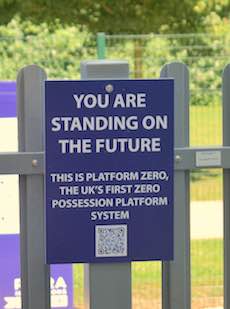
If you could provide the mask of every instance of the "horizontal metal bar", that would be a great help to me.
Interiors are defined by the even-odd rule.
[[[109,40],[116,39],[126,39],[124,40],[133,39],[148,39],[159,38],[168,38],[172,39],[179,38],[190,38],[207,37],[218,38],[227,37],[223,35],[219,35],[212,33],[194,33],[174,34],[159,34],[151,33],[149,34],[133,34],[135,35],[129,34],[122,34],[112,35],[106,34],[106,39],[111,39]]]
[[[230,147],[193,147],[188,148],[176,148],[175,151],[175,167],[174,165],[175,170],[189,170],[205,168],[217,168],[230,169]]]
[[[219,168],[230,169],[230,147],[192,147],[188,148],[175,148],[175,161],[174,170],[189,170],[205,168]],[[8,153],[0,153],[0,174],[18,174],[23,175],[44,174],[44,152],[10,152]]]
[[[44,170],[44,153],[42,152],[31,153],[29,152],[12,152],[6,153],[8,152],[4,153],[0,153],[0,174],[15,174],[24,175],[43,174]]]

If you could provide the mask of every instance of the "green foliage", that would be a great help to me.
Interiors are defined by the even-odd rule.
[[[22,22],[18,17],[12,20],[7,26],[0,26],[0,57],[1,61],[0,72],[0,80],[15,79],[18,70],[22,67],[29,64],[36,64],[45,68],[49,78],[79,78],[79,73],[80,61],[83,59],[90,59],[95,58],[95,41],[85,28],[86,27],[63,26],[57,21],[49,28],[46,23],[44,23],[37,25],[29,21]]]
[[[19,16],[12,18],[8,24],[0,26],[0,52],[1,60],[0,79],[14,79],[19,68],[30,63],[34,63],[45,67],[50,78],[73,78],[79,76],[79,64],[80,60],[96,58],[96,39],[92,33],[98,31],[113,32],[146,33],[151,31],[167,33],[177,31],[188,32],[202,30],[213,33],[212,35],[176,36],[149,35],[145,37],[131,39],[127,36],[117,40],[107,40],[107,57],[115,59],[125,59],[129,61],[133,77],[143,77],[147,78],[158,77],[161,67],[166,63],[172,61],[182,61],[190,67],[190,75],[191,105],[204,105],[217,104],[219,100],[219,91],[221,87],[221,73],[228,58],[225,56],[230,54],[230,38],[229,34],[230,26],[228,15],[230,10],[228,0],[197,0],[193,1],[189,0],[184,1],[174,0],[157,1],[123,0],[122,5],[120,1],[103,0],[99,1],[83,0],[71,0],[65,3],[60,0],[36,0],[32,1],[26,0],[22,1],[16,0],[0,0],[0,13],[2,22],[13,14],[10,10],[17,10]]]
[[[151,35],[140,37],[137,39],[129,39],[129,37],[120,37],[116,40],[110,39],[107,40],[107,57],[111,59],[124,59],[128,60],[131,68],[132,77],[143,78],[154,78],[159,77],[160,71],[164,64],[174,61],[184,62],[189,67],[190,73],[190,92],[191,90],[190,104],[195,105],[211,105],[220,103],[221,83],[221,77],[224,66],[228,63],[228,56],[230,52],[229,44],[226,44],[230,38],[228,34],[221,34],[209,36],[205,34],[201,36],[192,35],[184,36],[163,36]]]
[[[226,33],[222,31],[224,22],[224,29],[229,29],[229,24],[222,21],[215,25],[215,33],[211,36],[166,36],[152,34],[138,38],[123,37],[117,40],[111,39],[107,39],[107,57],[111,59],[125,59],[129,61],[131,70],[133,77],[142,77],[147,78],[158,77],[162,66],[166,63],[172,61],[183,61],[189,66],[191,78],[190,80],[191,100],[191,105],[206,105],[219,103],[220,99],[219,91],[221,87],[221,73],[227,59],[220,55],[230,54],[229,42],[230,38],[227,31]],[[96,38],[83,26],[63,25],[57,20],[50,24],[44,22],[39,25],[35,24],[30,21],[23,21],[18,17],[14,17],[9,24],[0,26],[0,55],[1,59],[0,74],[0,79],[15,79],[17,71],[24,66],[33,63],[37,64],[45,68],[50,78],[74,78],[79,77],[79,69],[81,60],[96,58]]]
[[[104,31],[108,33],[146,33],[153,32],[157,33],[162,32],[192,32],[200,30],[204,27],[203,22],[204,17],[212,12],[217,12],[221,18],[226,17],[229,8],[229,4],[227,0],[183,0],[154,0],[102,0],[98,1],[90,0],[70,0],[66,1],[60,0],[25,0],[21,1],[17,0],[0,0],[1,11],[0,16],[1,23],[5,23],[13,18],[16,11],[23,19],[29,19],[36,23],[47,22],[52,24],[54,20],[59,19],[64,24],[69,24],[86,25],[91,32],[95,33],[100,31]]]

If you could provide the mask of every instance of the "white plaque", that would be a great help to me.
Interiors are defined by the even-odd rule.
[[[216,167],[221,166],[221,151],[197,151],[196,154],[196,166],[199,167],[218,166]]]

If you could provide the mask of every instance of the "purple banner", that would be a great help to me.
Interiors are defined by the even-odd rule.
[[[14,81],[3,81],[1,82],[0,83],[0,118],[15,117],[16,117],[16,82]]]
[[[0,248],[4,248],[4,250],[1,250],[0,261],[1,268],[0,271],[0,309],[21,309],[21,287],[20,276],[19,243],[19,235],[0,235]],[[51,302],[52,308],[59,309],[73,309],[73,288],[72,267],[69,265],[56,265],[51,267]]]

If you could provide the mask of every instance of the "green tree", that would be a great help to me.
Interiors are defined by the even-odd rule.
[[[101,0],[97,1],[93,0],[70,0],[66,1],[60,0],[0,0],[0,19],[1,23],[6,23],[10,21],[16,12],[24,19],[30,19],[34,22],[39,23],[44,21],[51,23],[58,18],[64,24],[86,25],[91,32],[95,33],[100,31],[104,31],[108,33],[146,33],[153,32],[157,33],[162,32],[194,32],[202,30],[204,26],[204,17],[215,11],[221,18],[227,17],[229,13],[229,7],[230,5],[228,0],[154,0]]]
[[[23,21],[17,17],[11,20],[7,25],[0,25],[0,56],[1,60],[0,71],[0,80],[15,80],[18,70],[24,66],[34,63],[46,69],[49,78],[79,78],[80,74],[80,61],[84,59],[95,59],[96,55],[95,38],[91,36],[85,27],[77,27],[69,25],[63,25],[56,21],[51,31],[45,22],[38,25],[28,21]]]

